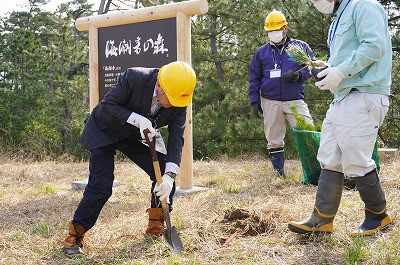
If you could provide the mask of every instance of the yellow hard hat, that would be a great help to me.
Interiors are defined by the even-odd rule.
[[[165,65],[160,68],[158,75],[158,79],[163,90],[172,106],[179,107],[184,107],[189,105],[191,101],[196,83],[196,75],[194,71],[190,65],[184,62],[180,61],[176,61]]]
[[[265,22],[264,29],[267,31],[272,31],[277,30],[286,25],[287,25],[287,22],[285,16],[279,11],[273,10],[272,12],[268,14],[265,20]]]

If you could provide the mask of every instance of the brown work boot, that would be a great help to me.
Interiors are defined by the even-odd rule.
[[[64,239],[63,244],[63,252],[67,255],[69,256],[74,255],[80,255],[84,254],[83,249],[82,251],[84,235],[87,230],[83,226],[79,224],[75,226],[71,223],[73,222],[71,220],[69,223],[69,235]]]
[[[149,214],[148,226],[145,232],[146,234],[153,235],[161,235],[164,231],[165,230],[163,212],[162,213],[162,208],[149,208],[145,211]]]

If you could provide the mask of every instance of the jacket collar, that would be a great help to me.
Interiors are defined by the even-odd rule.
[[[150,77],[145,84],[145,87],[143,91],[142,104],[141,109],[141,113],[143,116],[147,116],[149,112],[151,105],[152,100],[154,92],[155,85],[157,80],[157,77],[159,69],[155,67],[154,71],[151,72]]]

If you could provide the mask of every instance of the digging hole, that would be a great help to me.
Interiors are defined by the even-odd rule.
[[[250,211],[245,209],[233,209],[233,210],[226,212],[222,221],[221,222],[225,228],[228,233],[233,233],[237,230],[241,236],[254,236],[265,233],[274,233],[278,226],[277,221],[280,214],[276,211],[265,211],[259,214]]]

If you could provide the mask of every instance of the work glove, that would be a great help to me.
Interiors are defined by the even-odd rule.
[[[261,118],[261,115],[260,117],[259,113],[263,114],[263,112],[259,102],[255,102],[250,105],[252,105],[252,109],[253,113],[257,118]]]
[[[145,139],[144,132],[144,130],[148,129],[149,131],[148,135],[149,139],[151,139],[155,136],[156,132],[150,120],[142,116],[139,121],[138,123],[140,132],[141,134],[142,139]]]
[[[337,87],[339,84],[344,78],[343,74],[340,71],[337,67],[330,67],[326,69],[317,74],[318,79],[319,78],[323,78],[322,80],[315,83],[315,85],[319,87],[322,90],[329,90]]]
[[[281,78],[286,81],[289,81],[294,82],[299,80],[300,79],[301,73],[299,72],[295,72],[291,70],[288,71],[284,73],[282,73]]]
[[[166,174],[164,174],[162,178],[162,182],[160,185],[156,184],[155,188],[156,194],[158,196],[161,201],[165,199],[167,200],[167,203],[169,203],[169,196],[173,187],[174,180],[168,175]]]

